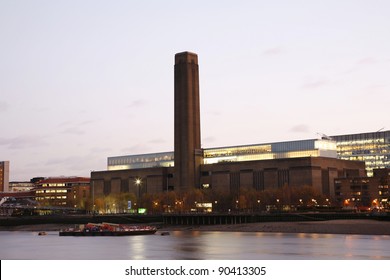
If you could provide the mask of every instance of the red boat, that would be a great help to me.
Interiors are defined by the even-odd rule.
[[[142,235],[155,234],[157,228],[153,226],[142,225],[140,226],[132,226],[119,224],[107,223],[87,223],[89,224],[79,226],[79,228],[70,228],[63,230],[59,232],[59,236],[121,236]]]

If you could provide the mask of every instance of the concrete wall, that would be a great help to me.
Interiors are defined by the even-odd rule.
[[[292,187],[311,186],[326,195],[333,197],[335,192],[334,187],[334,178],[351,174],[365,174],[365,168],[364,162],[349,161],[327,158],[309,158],[298,158],[256,161],[240,162],[228,162],[206,165],[201,165],[201,185],[207,185],[213,189],[229,191],[233,193],[238,192],[240,188],[244,187],[248,188],[252,187],[258,190],[263,190],[280,188],[286,185]],[[144,193],[159,193],[167,190],[168,185],[172,186],[176,180],[170,175],[174,174],[174,168],[156,168],[125,170],[91,172],[91,185],[94,185],[95,191],[95,195],[124,192],[131,192],[138,196]],[[141,185],[136,185],[136,179],[141,179]],[[178,190],[175,185],[173,190]]]

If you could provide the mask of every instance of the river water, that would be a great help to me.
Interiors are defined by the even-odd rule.
[[[60,237],[57,232],[50,232],[44,236],[39,236],[38,232],[8,231],[1,231],[0,236],[0,259],[5,260],[308,260],[337,260],[341,259],[356,260],[390,259],[390,236],[363,235],[323,234],[269,233],[177,231],[172,231],[169,235],[163,236],[157,233],[153,235],[114,237]]]

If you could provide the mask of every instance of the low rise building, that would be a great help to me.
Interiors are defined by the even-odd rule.
[[[14,181],[9,183],[9,188],[10,192],[28,192],[34,189],[36,186],[33,182],[29,181]]]
[[[90,178],[82,177],[50,177],[39,181],[35,190],[35,196],[38,203],[42,206],[53,206],[66,207],[81,208],[85,209],[87,205],[90,200]]]
[[[362,209],[374,208],[381,209],[383,208],[390,209],[390,192],[389,188],[390,182],[390,168],[384,169],[376,169],[372,172],[375,174],[371,177],[365,176],[361,176],[346,178],[339,178],[335,179],[335,192],[336,200],[340,206],[351,208]]]

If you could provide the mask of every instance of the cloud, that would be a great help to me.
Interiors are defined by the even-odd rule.
[[[362,59],[361,59],[356,63],[359,65],[368,65],[377,63],[377,60],[375,58],[371,57],[367,57]]]
[[[12,138],[0,138],[0,145],[4,146],[8,146],[9,149],[21,149],[35,147],[48,145],[45,141],[43,141],[41,137],[33,135],[22,135],[24,136],[20,136]]]
[[[81,124],[79,125],[83,126],[91,124],[96,123],[96,120],[86,120],[79,123]]]
[[[330,85],[330,81],[325,79],[318,79],[318,80],[307,82],[302,85],[302,88],[305,89],[315,89]]]
[[[310,130],[309,126],[308,126],[304,124],[298,124],[300,125],[296,125],[289,129],[291,130],[288,131],[292,132],[299,133],[305,133],[310,132]]]
[[[60,127],[67,127],[61,131],[64,134],[80,135],[85,134],[85,129],[81,128],[87,126],[96,122],[95,120],[85,120],[83,121],[78,121],[80,122],[72,121],[67,121],[62,123],[57,126]]]
[[[153,144],[162,144],[166,142],[165,140],[161,138],[156,138],[158,139],[153,139],[148,141],[148,143]]]
[[[94,147],[89,150],[91,154],[100,154],[107,153],[113,150],[111,148],[103,147]]]
[[[204,138],[202,142],[203,143],[208,143],[206,144],[211,143],[212,143],[216,141],[216,138],[212,136],[210,136],[205,138]]]
[[[79,135],[83,135],[85,132],[85,131],[81,129],[77,126],[73,127],[71,127],[66,129],[61,132],[64,134]]]
[[[6,102],[2,101],[0,101],[0,113],[3,112],[7,111],[8,107],[8,104]]]
[[[130,103],[131,104],[126,107],[128,108],[135,108],[142,107],[146,105],[147,105],[147,101],[143,99],[138,99],[133,101]]]
[[[123,149],[121,149],[121,154],[140,154],[144,154],[146,150],[146,145],[145,147],[144,143],[140,143]]]
[[[221,116],[222,115],[220,111],[210,111],[206,113],[210,115],[213,116]]]
[[[384,89],[389,86],[385,84],[372,84],[368,86],[367,85],[367,89],[373,90],[380,89]]]
[[[46,167],[57,167],[52,170],[60,170],[61,174],[53,174],[49,176],[75,176],[79,174],[81,170],[84,170],[84,173],[88,173],[88,171],[85,171],[87,165],[88,166],[93,166],[91,158],[83,156],[68,156],[70,157],[65,157],[51,158],[46,161],[45,164]]]
[[[273,47],[275,48],[271,48],[266,50],[261,53],[264,55],[278,55],[282,53],[283,53],[283,49],[279,47]]]

